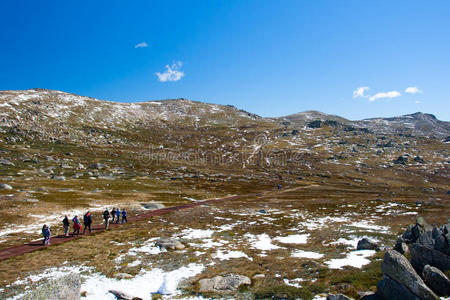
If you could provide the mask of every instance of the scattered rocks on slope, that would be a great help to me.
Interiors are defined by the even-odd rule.
[[[402,285],[414,295],[420,299],[437,299],[437,297],[430,288],[428,288],[424,282],[414,269],[408,260],[401,254],[394,250],[388,250],[385,255],[382,265],[383,279],[385,283],[379,283],[379,289],[377,289],[377,295],[382,299],[391,299],[391,293],[395,290],[405,290],[400,286]],[[391,291],[387,291],[386,286],[395,288]]]
[[[423,277],[425,282],[437,295],[442,296],[449,296],[450,294],[450,281],[449,279],[443,272],[436,268],[429,265],[425,265],[423,272]]]
[[[161,249],[172,250],[181,250],[185,248],[185,246],[179,241],[169,238],[160,238],[157,242],[156,240],[155,246],[157,246]]]
[[[372,240],[367,238],[364,238],[359,241],[358,242],[357,246],[357,250],[374,250],[378,249],[378,243]]]
[[[236,292],[238,288],[242,285],[251,285],[251,280],[247,277],[242,275],[236,274],[229,274],[222,276],[217,276],[213,278],[206,279],[202,279],[199,281],[200,287],[200,292],[204,292],[221,293],[223,294]]]
[[[12,186],[11,186],[7,184],[0,184],[0,190],[11,190],[13,189]]]

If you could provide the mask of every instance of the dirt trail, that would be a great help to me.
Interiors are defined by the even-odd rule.
[[[127,218],[129,222],[137,221],[149,218],[153,216],[157,216],[180,210],[205,205],[230,200],[235,200],[241,198],[248,197],[261,196],[263,193],[252,193],[254,194],[240,195],[234,195],[222,198],[218,198],[195,202],[183,205],[169,207],[155,210],[140,214],[136,216]],[[41,240],[31,242],[23,245],[2,249],[0,251],[0,261],[16,256],[55,245],[61,244],[69,241],[83,237],[83,235],[72,235],[66,236],[60,235],[51,238],[51,245],[43,245]],[[105,230],[104,224],[101,224],[92,226],[92,232],[100,232]],[[123,226],[120,224],[110,223],[110,227]]]

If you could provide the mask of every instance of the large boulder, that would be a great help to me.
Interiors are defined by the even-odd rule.
[[[438,299],[431,289],[427,287],[423,280],[421,278],[416,272],[412,266],[406,258],[395,250],[388,250],[384,256],[384,260],[382,264],[382,269],[384,277],[388,277],[393,280],[400,284],[405,286],[410,292],[416,296],[421,299]],[[392,283],[388,282],[387,285],[392,285]]]
[[[80,300],[81,282],[79,276],[76,276],[73,274],[56,279],[52,280],[44,284],[28,293],[19,299],[24,300],[34,300],[38,299],[57,300]]]
[[[424,280],[426,283],[437,295],[442,296],[450,296],[450,281],[446,275],[438,269],[429,265],[424,266],[423,275]]]
[[[160,239],[156,241],[155,246],[159,247],[160,249],[173,250],[181,250],[185,248],[185,246],[180,242],[174,239],[168,238],[160,238]]]
[[[367,238],[364,238],[359,241],[358,240],[357,246],[357,250],[376,250],[378,247],[378,243],[372,240]]]
[[[450,256],[447,255],[433,248],[428,245],[425,245],[421,243],[415,243],[410,245],[411,263],[418,272],[422,272],[425,265],[433,266],[445,272],[450,270]]]
[[[200,287],[200,292],[224,293],[222,294],[232,293],[236,292],[238,288],[242,285],[251,285],[251,280],[247,277],[242,275],[236,274],[229,274],[222,276],[217,276],[213,278],[206,279],[202,279],[199,281]]]
[[[387,276],[383,276],[383,278],[377,285],[376,298],[382,300],[420,300],[420,298],[411,292],[405,285],[401,284]]]

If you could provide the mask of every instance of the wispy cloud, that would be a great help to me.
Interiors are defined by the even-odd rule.
[[[422,93],[421,89],[420,91],[419,88],[415,87],[409,87],[405,89],[405,93],[414,94],[418,93]]]
[[[178,61],[180,62],[173,63],[172,65],[166,65],[166,71],[162,73],[157,72],[155,73],[158,78],[159,82],[175,81],[179,81],[185,75],[183,71],[180,70],[182,66],[182,62]]]
[[[415,104],[420,104],[422,102],[419,100],[417,100],[416,99]]]
[[[377,93],[369,98],[370,101],[374,101],[378,99],[389,98],[395,98],[401,96],[400,92],[396,91],[391,91],[387,92],[383,92]]]
[[[366,95],[365,96],[365,92],[369,90],[369,87],[359,87],[354,91],[353,92],[353,98],[358,98],[360,97],[367,98],[370,96]]]
[[[148,47],[148,44],[146,42],[142,42],[137,44],[136,44],[134,48],[144,48]]]

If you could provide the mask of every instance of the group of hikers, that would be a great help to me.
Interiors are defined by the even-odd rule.
[[[110,222],[110,218],[112,218],[111,222],[118,224],[121,220],[121,224],[127,223],[127,212],[125,209],[113,208],[110,212],[107,208],[103,213],[103,217],[105,224],[105,229],[108,229]],[[85,234],[87,230],[91,234],[92,216],[89,210],[83,217],[83,223],[84,225],[83,234]],[[73,226],[73,230],[72,235],[79,235],[82,227],[81,222],[76,214],[72,220]],[[50,244],[51,231],[49,226],[45,224],[42,228],[42,234],[44,238],[43,244],[47,245]],[[70,223],[66,214],[62,221],[64,230],[64,236],[69,236],[69,231]]]

